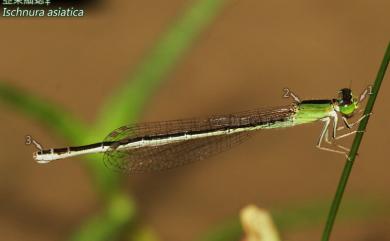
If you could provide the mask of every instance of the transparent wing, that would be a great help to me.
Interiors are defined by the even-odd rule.
[[[230,135],[218,136],[189,140],[156,147],[147,147],[128,150],[120,150],[107,152],[104,156],[104,161],[107,166],[117,171],[132,173],[140,173],[154,171],[160,171],[181,166],[194,161],[201,160],[228,149],[234,145],[240,143],[249,137],[249,132],[244,133],[239,133]]]
[[[212,136],[195,139],[191,139],[158,146],[149,146],[132,149],[116,149],[120,144],[131,142],[133,139],[163,136],[175,134],[218,130],[229,128],[248,126],[254,126],[263,123],[271,123],[275,121],[280,121],[291,116],[294,111],[294,106],[284,106],[275,108],[261,109],[243,112],[227,115],[214,116],[206,119],[190,119],[161,122],[154,122],[123,126],[110,133],[104,141],[113,143],[111,150],[106,152],[104,156],[104,162],[106,166],[117,171],[132,173],[138,173],[164,170],[180,166],[195,161],[203,159],[226,150],[235,145],[240,143],[245,140],[250,136],[250,132],[242,132],[226,135]]]

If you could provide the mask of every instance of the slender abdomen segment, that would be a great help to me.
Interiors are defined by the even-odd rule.
[[[86,154],[99,153],[109,151],[115,151],[128,150],[147,147],[154,147],[171,144],[177,142],[184,142],[189,140],[236,134],[242,132],[252,131],[260,129],[268,129],[294,126],[294,116],[297,110],[297,105],[292,106],[282,107],[271,109],[267,111],[254,111],[239,115],[232,115],[216,117],[212,117],[208,119],[204,119],[199,122],[193,122],[181,129],[171,131],[163,126],[169,127],[169,124],[173,123],[177,126],[181,126],[179,122],[159,123],[139,125],[137,128],[118,128],[124,130],[115,131],[116,135],[124,133],[120,131],[127,131],[122,139],[82,146],[52,149],[45,150],[34,153],[34,159],[41,163],[46,163],[54,160]],[[142,130],[142,133],[138,133],[137,130]]]
[[[116,143],[106,144],[108,143],[98,143],[90,145],[75,147],[61,148],[38,151],[33,154],[33,158],[40,163],[47,163],[51,161],[85,154],[100,153],[108,151],[112,148],[111,144],[113,144],[115,150],[127,150],[145,147],[158,146],[169,144],[176,142],[210,137],[224,135],[228,135],[248,131],[252,131],[260,129],[267,129],[281,127],[285,125],[291,126],[292,122],[280,121],[274,121],[276,122],[263,123],[258,125],[229,128],[225,128],[217,130],[200,131],[192,132],[190,131],[167,135],[153,136],[130,138],[127,140]]]
[[[37,162],[42,163],[47,163],[54,160],[66,158],[85,154],[99,153],[107,151],[112,143],[107,143],[103,142],[101,143],[97,143],[88,145],[71,147],[50,149],[43,150],[33,153],[33,157]]]

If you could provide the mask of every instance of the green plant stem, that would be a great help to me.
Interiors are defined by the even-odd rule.
[[[199,0],[191,2],[188,8],[184,11],[183,15],[177,18],[169,28],[156,43],[156,44],[137,67],[134,71],[132,77],[123,83],[104,104],[93,132],[106,134],[112,130],[112,126],[117,127],[134,122],[139,118],[139,114],[143,109],[161,83],[175,67],[177,63],[186,52],[202,31],[212,22],[219,12],[225,1],[221,0]]]
[[[90,143],[99,141],[112,130],[126,124],[136,122],[148,101],[166,77],[172,70],[177,62],[184,54],[199,35],[213,20],[223,5],[224,1],[220,0],[199,0],[191,3],[182,16],[177,19],[161,37],[151,51],[137,67],[134,72],[131,78],[128,79],[118,88],[112,94],[104,103],[100,110],[99,117],[96,122],[85,137],[80,143]],[[105,193],[116,192],[115,188],[119,188],[119,185],[112,185],[120,182],[121,177],[107,168],[91,156],[86,163],[89,169],[94,175],[95,181],[100,191]]]
[[[52,103],[19,88],[10,85],[4,82],[0,82],[0,103],[7,105],[31,117],[38,122],[48,127],[53,132],[63,137],[69,142],[74,144],[87,143],[83,138],[94,136],[94,133],[87,129],[87,125],[80,120],[74,117],[69,111],[57,104]],[[107,194],[111,192],[116,192],[115,187],[119,187],[119,181],[116,175],[112,172],[107,170],[95,156],[93,157],[89,156],[87,164],[89,168],[90,174],[93,179],[93,183],[101,196],[109,198]]]
[[[329,213],[325,228],[323,232],[322,241],[328,241],[330,237],[331,233],[339,208],[353,165],[362,139],[370,116],[362,120],[358,128],[358,132],[355,136],[353,143],[342,173]],[[377,75],[376,79],[372,88],[372,94],[369,98],[365,109],[364,114],[367,115],[371,113],[381,85],[383,79],[390,60],[390,41],[389,43],[381,65]]]
[[[86,135],[87,129],[81,122],[81,121],[73,117],[70,113],[59,106],[37,97],[21,89],[12,86],[4,82],[0,82],[0,103],[3,103],[16,109],[31,117],[37,121],[49,127],[54,131],[69,140],[76,143],[81,140],[80,136]]]
[[[198,0],[193,2],[180,18],[178,18],[175,22],[156,44],[149,54],[134,72],[133,77],[123,83],[104,104],[96,123],[92,128],[91,132],[83,141],[87,143],[96,141],[96,138],[106,134],[116,128],[122,125],[132,123],[138,119],[147,102],[160,84],[175,66],[177,62],[191,45],[195,39],[214,18],[218,13],[224,1],[220,0]],[[111,196],[116,194],[116,192],[121,192],[120,187],[120,176],[114,174],[111,170],[107,170],[101,162],[96,162],[96,159],[91,158],[87,163],[90,170],[92,170],[97,183],[101,191],[103,190],[106,195],[104,195],[107,200],[107,208],[117,206],[117,202],[113,202]],[[84,226],[75,232],[73,240],[83,240],[96,232],[96,236],[104,239],[94,239],[97,240],[113,240],[106,237],[111,237],[115,229],[118,233],[125,223],[124,219],[119,219],[121,222],[115,222],[101,218],[93,218],[86,221]],[[152,236],[143,235],[143,239],[148,241],[153,240]],[[128,217],[127,222],[133,219],[134,215],[130,215],[132,212],[124,217]],[[106,229],[94,228],[92,227],[105,227],[108,225]],[[144,230],[137,229],[139,233],[145,233]],[[116,225],[109,225],[112,223]]]

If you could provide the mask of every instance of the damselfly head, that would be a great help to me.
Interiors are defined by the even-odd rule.
[[[351,89],[349,88],[344,88],[339,91],[339,95],[336,101],[339,108],[340,113],[344,116],[348,118],[352,117],[355,111],[358,107],[358,100],[352,93]]]

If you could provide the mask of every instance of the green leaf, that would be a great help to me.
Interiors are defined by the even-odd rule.
[[[75,143],[82,139],[79,137],[86,134],[86,128],[81,122],[72,116],[65,110],[55,105],[51,104],[47,101],[34,96],[27,92],[12,86],[4,82],[0,82],[0,101],[5,104],[33,118],[37,121],[51,128],[55,132]]]
[[[19,111],[32,118],[43,125],[51,129],[51,131],[63,137],[73,144],[85,143],[84,141],[85,137],[91,135],[90,132],[81,121],[71,116],[67,110],[40,98],[33,95],[21,89],[14,87],[3,82],[0,82],[0,102],[11,107],[15,110]],[[116,190],[119,183],[118,176],[105,167],[100,160],[102,155],[93,155],[88,157],[88,161],[87,163],[96,188],[102,193],[109,193]]]
[[[150,53],[132,75],[133,77],[128,80],[116,91],[112,95],[106,102],[101,112],[100,117],[95,129],[98,133],[108,133],[114,128],[133,122],[138,118],[146,103],[151,97],[160,84],[174,68],[178,61],[188,49],[190,45],[204,28],[213,20],[224,1],[218,0],[200,0],[194,2],[183,15],[170,28],[157,43]]]

